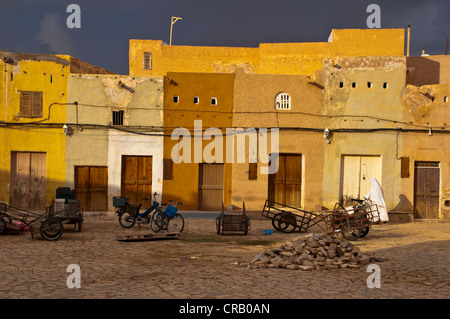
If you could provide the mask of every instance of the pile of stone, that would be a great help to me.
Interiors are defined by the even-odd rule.
[[[238,266],[253,268],[283,268],[295,270],[337,269],[352,268],[358,268],[362,265],[366,265],[373,261],[384,261],[380,258],[375,257],[373,253],[363,253],[358,247],[347,241],[339,241],[336,235],[318,234],[311,234],[297,241],[284,243],[279,247],[264,251],[255,256],[253,260],[249,262],[242,262]]]

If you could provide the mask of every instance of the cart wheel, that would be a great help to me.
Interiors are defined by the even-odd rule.
[[[289,214],[284,214],[284,215],[280,217],[279,224],[279,229],[282,231],[286,233],[290,233],[294,231],[297,226],[295,217]]]
[[[4,219],[2,218],[4,217],[0,218],[0,234],[1,234],[6,231],[6,223]]]
[[[217,234],[221,235],[220,234],[221,221],[220,217],[217,217],[216,220],[216,224]]]
[[[63,232],[63,224],[57,219],[52,218],[45,220],[41,225],[40,229],[40,233],[43,238],[47,240],[51,240],[51,241],[59,239],[62,236]]]
[[[361,229],[361,233],[360,238],[363,238],[369,233],[370,227],[366,227]]]
[[[280,230],[279,226],[279,222],[280,218],[282,215],[282,213],[278,213],[273,217],[272,222],[273,227],[277,230]]]
[[[353,227],[357,226],[357,223],[351,221],[349,222],[344,222],[344,223],[341,228],[341,233],[343,237],[347,240],[351,241],[359,239],[361,235],[361,229]]]

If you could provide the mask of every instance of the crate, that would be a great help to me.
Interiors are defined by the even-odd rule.
[[[116,196],[114,197],[113,198],[113,206],[116,207],[125,207],[126,203],[128,202],[128,198],[123,196]]]
[[[64,208],[65,202],[67,200],[63,199],[54,199],[54,206],[53,210],[56,212],[58,212],[64,210],[65,206]]]
[[[72,200],[76,199],[75,194],[75,190],[71,190],[70,187],[58,187],[56,191],[56,199],[72,199]]]

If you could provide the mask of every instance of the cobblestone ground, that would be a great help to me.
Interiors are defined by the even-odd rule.
[[[29,233],[0,235],[1,272],[0,299],[81,298],[128,299],[133,298],[172,299],[196,298],[203,299],[216,298],[225,299],[258,298],[262,299],[317,298],[416,298],[425,299],[432,298],[445,299],[450,297],[449,255],[450,247],[450,222],[418,222],[403,224],[388,223],[374,226],[366,237],[354,242],[362,251],[369,251],[386,260],[377,263],[381,269],[381,288],[368,288],[366,282],[369,275],[366,268],[304,271],[281,269],[252,269],[235,266],[236,262],[249,261],[258,253],[287,241],[292,241],[307,235],[303,233],[286,234],[274,231],[273,235],[264,235],[264,229],[272,229],[270,220],[252,220],[250,234],[221,236],[216,233],[215,220],[199,219],[186,219],[186,226],[180,239],[174,240],[136,242],[120,242],[117,237],[126,234],[144,234],[151,233],[149,225],[127,230],[122,228],[115,217],[87,215],[81,232],[73,230],[73,225],[66,225],[64,234],[57,242],[42,240],[39,235],[32,240]],[[81,288],[68,289],[67,284],[68,264],[78,264],[81,270]]]

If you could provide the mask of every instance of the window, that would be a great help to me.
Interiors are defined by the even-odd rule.
[[[340,82],[339,87],[342,88],[344,87],[344,83],[342,82]]]
[[[217,98],[213,97],[211,97],[211,105],[217,105]]]
[[[143,55],[143,69],[146,70],[151,70],[152,68],[152,53],[150,52],[144,52]]]
[[[275,105],[276,109],[282,109],[289,110],[290,108],[290,98],[289,94],[285,93],[280,93],[276,96]]]
[[[356,88],[356,82],[353,82],[352,84],[352,88]]]
[[[193,100],[194,104],[199,104],[199,97],[195,96]]]
[[[249,174],[248,179],[251,180],[257,180],[257,173],[258,163],[249,163]]]
[[[445,96],[444,98],[444,102],[447,103],[448,101],[448,96]]]
[[[174,96],[173,99],[174,104],[175,103],[179,103],[179,96]]]
[[[386,82],[383,83],[383,88],[386,89],[388,88],[388,83]]]
[[[124,111],[122,110],[118,110],[120,111],[113,111],[112,114],[113,119],[112,122],[113,125],[123,125],[123,119]]]
[[[38,91],[20,91],[20,117],[38,118],[42,117],[43,111],[43,93]]]
[[[166,159],[163,159],[163,180],[173,180],[173,160],[170,158]]]
[[[370,88],[372,87],[372,82],[367,82],[367,87]]]

